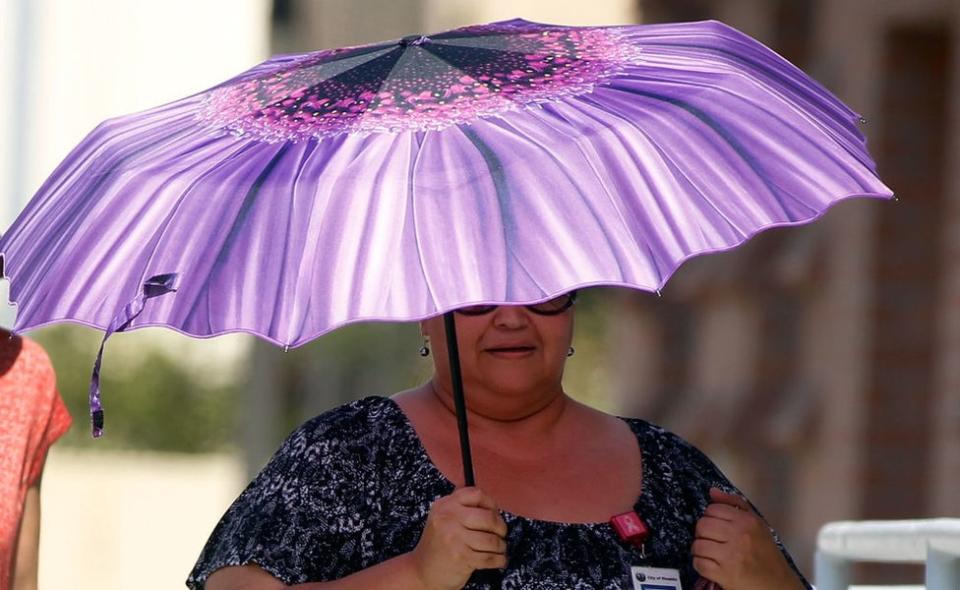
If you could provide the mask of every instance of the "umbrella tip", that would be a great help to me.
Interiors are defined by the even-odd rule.
[[[429,40],[429,38],[423,35],[415,35],[406,36],[400,39],[398,43],[401,47],[406,47],[412,45],[418,46]]]
[[[864,125],[868,123],[868,121],[865,117],[861,116],[858,116],[858,122],[859,124]]]
[[[104,422],[104,414],[102,409],[96,410],[91,413],[92,433],[93,438],[102,438]]]

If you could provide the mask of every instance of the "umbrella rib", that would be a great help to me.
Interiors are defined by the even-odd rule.
[[[644,92],[627,88],[615,87],[609,87],[613,90],[647,97],[673,106],[682,109],[699,120],[712,130],[732,149],[736,152],[753,172],[758,180],[765,185],[778,206],[782,215],[787,219],[791,218],[776,188],[765,175],[753,157],[731,136],[723,130],[721,126],[714,121],[701,110],[686,102],[654,93]],[[697,192],[702,195],[705,202],[722,218],[729,224],[730,228],[742,235],[747,235],[718,209],[710,198],[701,190],[697,187]],[[696,186],[682,170],[656,143],[652,142],[664,158],[671,163],[672,170],[686,179],[692,187]],[[628,119],[611,110],[615,115],[635,126],[640,133],[647,135],[641,128]],[[585,96],[584,100],[593,100]]]
[[[592,153],[586,149],[581,141],[571,141],[577,150],[584,158],[597,181],[602,188],[603,193],[607,200],[616,212],[617,217],[625,231],[628,235],[634,236],[634,231],[628,222],[620,205],[623,205],[623,201],[615,197],[615,191],[611,191],[608,183],[604,177],[601,168],[594,162],[603,158],[596,151],[596,146],[589,144],[592,149]],[[647,253],[657,277],[658,284],[664,280],[664,272],[660,267],[659,260],[654,254],[648,240],[644,239],[643,246]],[[564,116],[555,110],[552,106],[548,105],[541,110],[568,123]],[[583,115],[591,119],[598,124],[603,125],[603,122],[591,113],[584,110],[579,110]],[[622,137],[615,129],[607,129],[615,136],[621,146],[625,145]],[[648,226],[645,235],[656,235]]]
[[[155,269],[154,271],[148,270],[153,259],[157,251],[156,246],[159,240],[158,239],[149,241],[154,243],[154,248],[150,253],[144,265],[137,283],[138,287],[150,276],[164,273],[175,272],[179,272],[181,269]],[[154,235],[158,238],[162,236],[167,226],[179,208],[183,201],[185,196],[188,191],[184,191],[177,200],[172,212],[167,215]],[[155,193],[189,171],[189,167],[170,176],[161,186]],[[219,137],[202,143],[201,145],[209,145],[221,141]],[[130,221],[131,226],[140,220],[139,219],[135,218]],[[219,156],[219,153],[214,153],[208,159]],[[148,205],[150,201],[145,201],[144,206]],[[97,268],[100,264],[93,264]],[[127,235],[128,231],[123,234]]]
[[[37,194],[50,197],[41,201],[44,205],[56,202],[56,195],[68,185],[74,184],[76,180],[70,180],[86,171],[81,172],[82,167],[91,158],[95,158],[95,155],[88,155],[83,158],[77,158],[77,162],[73,167],[67,168],[65,164],[76,157],[79,146],[68,155],[64,161],[38,189]],[[35,209],[27,210],[23,215],[4,237],[8,239],[18,235],[20,227],[25,227],[32,223],[35,217],[41,215],[44,207],[36,207]],[[174,139],[190,130],[184,129],[157,140],[161,142]],[[102,152],[105,148],[104,144],[100,144],[90,150],[91,153]],[[140,130],[142,126],[137,126],[125,131],[126,135]],[[125,161],[146,150],[146,146],[136,154],[132,154],[122,161]],[[110,140],[123,138],[124,134],[117,137],[111,137]],[[156,147],[157,142],[151,142],[149,147]],[[90,136],[98,131],[94,130]],[[67,218],[74,217],[67,214]]]
[[[292,183],[294,190],[284,191],[289,197],[287,204],[288,208],[284,236],[289,237],[293,216],[296,198],[296,187],[307,162],[315,151],[317,146],[317,142],[308,142],[297,166],[297,170]],[[287,269],[285,262],[288,254],[290,239],[282,239],[282,253],[279,266],[275,298],[270,326],[274,328],[281,323],[279,315],[281,310],[277,303],[284,300],[283,295],[284,279]],[[284,341],[284,346],[289,346],[290,341]],[[290,337],[288,333],[287,340]]]
[[[430,279],[430,275],[424,263],[424,253],[420,234],[417,230],[418,225],[417,220],[417,207],[412,203],[416,198],[415,182],[416,170],[419,164],[422,153],[422,142],[418,141],[417,134],[410,134],[410,140],[414,147],[413,151],[414,155],[409,165],[407,182],[411,213],[415,237],[414,241],[417,247],[417,259],[429,294],[437,311],[443,311],[443,306]],[[426,138],[426,132],[423,137]]]
[[[553,151],[549,150],[539,142],[530,138],[526,135],[522,133],[515,133],[519,140],[524,141],[536,149],[540,150],[544,155],[554,162],[572,187],[574,187],[581,200],[590,212],[597,225],[602,225],[600,217],[591,203],[590,199],[586,197],[584,192],[576,181],[567,170],[567,167],[562,164]],[[608,235],[605,231],[602,235],[609,249],[614,255],[617,261],[617,265],[621,272],[621,279],[623,279],[623,270],[626,266],[620,254],[619,249],[615,247]],[[613,205],[617,213],[617,217],[626,228],[626,224],[621,214],[619,208]]]
[[[684,172],[682,167],[678,165],[644,129],[628,118],[615,111],[604,111],[619,119],[636,130],[639,134],[643,136],[667,165],[672,173],[683,180],[700,195],[702,200],[722,219],[726,222],[729,228],[735,232],[739,232],[736,226],[722,211],[718,210],[711,200]],[[692,251],[688,244],[687,236],[674,222],[672,215],[664,214],[678,240],[688,252]],[[658,197],[655,190],[652,195],[658,203],[662,203],[663,199]],[[584,101],[593,104],[591,99],[583,97]],[[660,211],[669,211],[669,208],[660,207]]]
[[[471,142],[480,154],[490,174],[490,178],[494,184],[494,188],[503,221],[504,231],[507,245],[506,249],[510,256],[529,279],[543,292],[548,291],[541,285],[509,246],[512,242],[509,238],[510,234],[516,230],[515,224],[506,204],[510,192],[503,173],[504,166],[499,160],[496,154],[477,134],[475,130],[462,126],[461,131]],[[505,294],[511,293],[511,273],[507,272],[506,277]]]
[[[670,166],[671,170],[686,178],[681,171],[653,139],[646,133],[642,127],[623,115],[615,111],[605,109],[595,102],[587,97],[580,97],[579,102],[595,109],[619,120],[642,136]],[[673,217],[667,213],[668,209],[662,206],[662,199],[658,198],[657,192],[651,189],[651,197],[657,205],[657,209],[665,221],[671,229],[677,243],[685,246],[686,240],[684,234],[675,223]],[[625,151],[629,151],[623,135],[616,127],[601,121],[586,111],[577,110],[601,124],[616,138]],[[661,265],[659,258],[652,257],[660,278],[661,284],[675,269],[672,262],[668,261],[665,267]],[[645,167],[638,165],[637,170],[646,182],[650,183],[651,179]],[[651,227],[647,227],[649,235],[657,236],[658,232]],[[572,100],[568,107],[577,108]],[[652,252],[648,242],[646,248]],[[730,223],[721,213],[721,217]],[[730,224],[731,228],[735,229],[734,225]],[[643,216],[637,215],[641,220]]]
[[[182,192],[173,208],[163,221],[160,227],[152,239],[153,247],[141,272],[140,283],[149,275],[157,273],[149,270],[156,256],[171,223],[176,216],[180,208],[194,189],[201,184],[208,175],[212,174],[225,164],[231,161],[253,147],[249,145],[244,145],[224,159],[219,161],[212,167],[199,174]],[[159,269],[158,272],[176,272],[181,273],[181,280],[187,269]],[[185,285],[181,282],[179,294],[186,293]],[[211,155],[211,159],[215,156],[219,156],[219,152]],[[181,172],[186,174],[190,169]],[[224,151],[228,150],[232,146],[228,146]],[[199,162],[193,166],[199,166]]]
[[[237,214],[233,220],[229,231],[220,248],[208,274],[211,278],[218,269],[222,267],[227,254],[234,244],[238,235],[246,220],[250,210],[259,197],[261,189],[267,178],[277,165],[290,147],[289,142],[280,147],[254,181],[246,193]],[[189,323],[189,319],[193,317],[197,310],[197,306],[199,302],[199,291],[184,318],[184,324]],[[207,318],[215,317],[208,311]],[[206,305],[210,306],[210,300],[208,296]]]
[[[390,186],[389,169],[388,163],[395,157],[395,150],[399,149],[398,142],[390,140],[384,148],[384,153],[382,159],[383,165],[377,168],[373,176],[374,186],[381,187]],[[379,303],[384,303],[389,299],[396,271],[399,265],[388,265],[377,277],[378,281],[381,286],[376,292],[380,296]],[[371,213],[379,207],[369,206],[363,228],[363,233],[359,244],[376,241],[368,238],[377,235],[376,228],[370,225],[376,225],[375,215]],[[370,273],[367,264],[357,264],[354,270],[354,284],[362,284],[364,276]],[[375,248],[359,246],[359,250],[368,257],[374,254]],[[381,202],[384,197],[384,190],[370,191],[371,198],[376,194],[376,199]],[[393,235],[402,241],[402,228],[398,233]]]
[[[859,141],[859,150],[850,145],[850,138],[843,137],[843,133],[830,125],[826,125],[815,118],[792,98],[782,93],[762,80],[750,78],[752,82],[763,90],[778,98],[781,103],[798,117],[808,123],[815,132],[824,136],[826,142],[816,141],[805,132],[772,111],[764,105],[751,102],[750,107],[766,114],[794,130],[805,142],[806,146],[819,152],[829,159],[833,159],[833,155],[828,151],[827,146],[835,146],[856,160],[860,164],[869,168],[873,166],[872,162],[863,159],[863,142]],[[725,87],[707,84],[696,84],[690,81],[685,80],[681,83],[686,86],[695,87],[718,92],[724,92],[742,99],[747,99]],[[665,82],[662,77],[644,76],[635,74],[630,76],[631,81]],[[625,90],[615,83],[611,88]]]
[[[697,50],[722,56],[746,67],[740,72],[752,69],[772,80],[780,81],[779,86],[788,87],[792,84],[802,87],[804,91],[819,95],[820,100],[809,102],[830,118],[837,118],[849,127],[856,115],[853,111],[835,99],[828,91],[808,77],[795,66],[786,60],[781,59],[781,66],[787,66],[796,74],[801,75],[791,77],[790,83],[784,83],[786,76],[780,74],[760,61],[746,58],[721,47],[687,43],[679,44],[648,42],[641,42],[642,47],[658,47],[674,49],[680,48]],[[831,109],[823,108],[823,103],[830,103]],[[715,36],[725,39],[731,38],[717,33]],[[845,117],[836,116],[842,113]]]
[[[47,234],[55,237],[49,247],[42,249],[35,249],[28,253],[21,266],[23,268],[29,268],[36,265],[43,266],[37,262],[38,258],[46,259],[51,251],[62,251],[65,242],[69,242],[74,233],[66,229],[68,225],[85,222],[89,217],[85,214],[97,205],[97,201],[88,198],[94,194],[118,172],[117,168],[155,145],[154,141],[149,144],[128,154],[109,166],[107,170],[97,175],[93,183],[83,191],[83,197],[76,200],[76,206],[65,211],[53,229],[49,230]],[[45,302],[47,297],[56,294],[53,290],[46,290],[41,292],[37,305],[41,305]],[[158,141],[165,141],[183,134],[186,130],[181,130]],[[62,258],[60,266],[67,264],[69,258]],[[55,271],[47,274],[55,277],[61,274]],[[89,275],[88,280],[96,276]]]

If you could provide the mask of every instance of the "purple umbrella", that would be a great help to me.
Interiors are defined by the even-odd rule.
[[[106,121],[92,132],[52,174],[0,242],[17,314],[16,331],[69,320],[111,332],[160,324],[199,338],[243,330],[288,348],[298,346],[346,323],[369,320],[411,321],[446,313],[448,330],[455,329],[450,310],[466,305],[540,302],[576,288],[608,284],[658,291],[682,261],[697,254],[733,248],[764,228],[810,222],[839,200],[855,196],[889,198],[857,128],[859,117],[824,88],[758,42],[719,22],[609,27],[565,27],[513,20],[378,44],[275,57],[212,89],[152,110]],[[103,423],[95,374],[90,397],[97,432]]]

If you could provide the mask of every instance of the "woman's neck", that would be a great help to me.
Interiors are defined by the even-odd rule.
[[[551,391],[533,392],[529,395],[499,395],[494,392],[466,391],[468,420],[471,437],[486,445],[487,441],[504,443],[515,449],[518,443],[540,446],[551,441],[552,435],[575,404],[559,387]],[[439,412],[443,412],[455,425],[456,415],[453,394],[433,379],[423,386]]]

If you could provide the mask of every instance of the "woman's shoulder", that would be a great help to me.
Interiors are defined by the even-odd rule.
[[[389,399],[381,396],[369,396],[338,406],[305,421],[288,436],[280,450],[286,453],[300,453],[321,446],[326,448],[355,449],[362,447],[368,447],[388,437],[390,430],[397,428],[396,409]]]
[[[388,418],[392,410],[390,402],[386,397],[371,395],[333,408],[306,420],[292,433],[311,438],[348,437],[354,436],[368,430],[382,428],[385,414]]]
[[[713,463],[705,453],[681,436],[660,425],[635,417],[621,417],[631,428],[635,434],[645,455],[654,454],[675,464],[688,464],[694,467],[716,469]]]
[[[0,381],[4,386],[21,387],[27,387],[34,391],[41,392],[49,396],[55,385],[55,376],[52,364],[45,350],[37,343],[31,339],[20,336],[15,336],[4,330],[0,330]]]
[[[45,350],[35,341],[0,329],[0,412],[3,416],[5,425],[20,429],[24,435],[43,433],[44,442],[51,443],[70,427],[71,419],[56,388],[56,377],[53,366]]]
[[[641,441],[652,440],[662,444],[689,444],[677,434],[660,425],[638,417],[620,416],[616,416],[620,419],[626,422]]]

